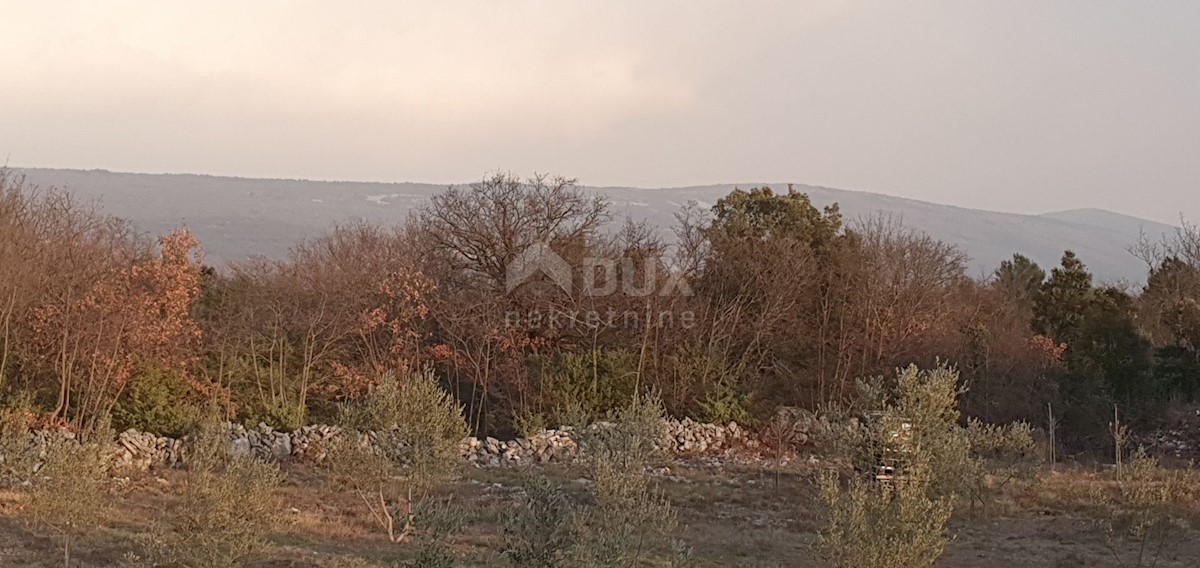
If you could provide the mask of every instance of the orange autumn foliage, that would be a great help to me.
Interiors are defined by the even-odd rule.
[[[127,384],[137,371],[151,364],[186,377],[200,341],[200,330],[191,316],[192,307],[198,298],[201,254],[199,244],[185,228],[159,238],[160,255],[137,258],[105,267],[80,290],[69,290],[65,295],[48,298],[32,310],[30,342],[37,351],[39,360],[56,374],[59,382],[57,404],[52,415],[78,427],[88,426],[100,416],[108,413]]]

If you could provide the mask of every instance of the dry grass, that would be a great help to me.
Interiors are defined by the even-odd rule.
[[[693,547],[696,565],[759,567],[819,565],[812,548],[823,519],[809,466],[788,468],[775,488],[773,467],[729,466],[718,469],[698,464],[674,464],[657,481],[678,512],[679,536]],[[1035,482],[1008,485],[987,518],[957,517],[950,525],[951,538],[939,566],[974,568],[1005,566],[1117,567],[1096,524],[1105,512],[1099,495],[1117,490],[1112,473],[1101,469],[1059,467],[1056,471],[1043,470]],[[335,490],[324,472],[303,464],[289,464],[279,495],[286,520],[263,533],[268,547],[246,564],[259,567],[385,567],[414,559],[420,546],[394,545],[382,537],[353,495]],[[114,500],[102,527],[76,542],[74,556],[87,566],[117,566],[128,551],[137,550],[137,536],[149,526],[166,522],[165,513],[182,503],[182,492],[191,472],[164,471],[130,477]],[[445,539],[459,566],[504,566],[503,520],[528,473],[519,469],[470,470],[446,488],[469,515],[466,529]],[[61,566],[61,542],[25,523],[21,511],[25,497],[22,491],[0,492],[0,566]],[[590,485],[579,480],[587,474],[586,468],[557,466],[537,470],[562,486],[565,496],[575,503],[587,503]],[[1192,529],[1181,534],[1178,547],[1159,560],[1159,567],[1191,567],[1200,555],[1200,532]],[[647,562],[665,566],[669,551],[654,550]],[[1200,513],[1200,504],[1179,503],[1180,512]]]

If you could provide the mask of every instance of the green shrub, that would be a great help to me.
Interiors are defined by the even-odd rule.
[[[276,492],[284,476],[276,465],[260,461],[248,456],[235,456],[218,469],[201,469],[191,472],[182,488],[179,505],[174,509],[170,532],[158,531],[148,545],[149,557],[161,564],[194,568],[217,566],[239,566],[267,546],[264,535],[282,521],[283,504]]]
[[[743,425],[753,424],[753,418],[751,414],[752,398],[750,394],[743,392],[733,382],[721,381],[712,388],[698,404],[701,412],[699,418],[706,422],[723,424],[730,422],[736,422]]]
[[[29,479],[38,461],[37,449],[32,443],[30,436],[30,429],[32,414],[18,404],[0,411],[0,487],[18,485]]]
[[[966,428],[960,426],[957,399],[964,391],[958,384],[958,373],[945,365],[927,372],[912,366],[898,371],[894,384],[879,379],[858,382],[858,409],[830,408],[825,411],[831,418],[828,428],[816,435],[832,457],[860,472],[876,472],[884,458],[894,460],[898,475],[907,475],[904,469],[911,466],[920,467],[930,479],[924,480],[935,497],[962,496],[983,504],[990,488],[989,478],[996,478],[1001,485],[1014,478],[1030,474],[1037,463],[1031,428],[1022,422],[1004,426],[987,425],[971,419]]]
[[[459,467],[460,443],[469,434],[461,405],[448,393],[441,388],[431,370],[398,377],[393,373],[388,373],[373,391],[358,401],[342,406],[341,413],[343,426],[358,431],[372,431],[377,435],[376,444],[392,464],[405,470],[404,475],[410,482],[422,487],[435,486]]]
[[[239,409],[238,416],[240,422],[250,428],[255,427],[261,423],[266,424],[283,431],[292,431],[305,425],[307,418],[307,409],[294,404],[281,401],[274,402],[257,399],[253,400]]]
[[[585,428],[596,421],[601,415],[597,415],[583,405],[576,402],[570,402],[557,408],[553,415],[556,419],[555,424],[559,426],[567,426],[579,429]]]
[[[972,420],[966,429],[959,425],[958,397],[962,393],[956,370],[943,366],[927,372],[912,366],[899,371],[892,385],[879,379],[859,383],[859,413],[835,408],[828,430],[822,436],[834,458],[851,466],[856,475],[844,484],[832,473],[819,482],[829,514],[820,545],[824,557],[835,567],[925,567],[934,565],[942,553],[946,540],[945,529],[958,495],[985,503],[991,473],[1001,473],[1007,480],[1018,474],[1034,455],[1031,431],[1027,425],[987,426]],[[859,419],[847,420],[850,414],[858,414]]]
[[[339,481],[354,491],[377,524],[385,531],[392,542],[405,542],[417,529],[417,511],[428,498],[428,493],[443,483],[461,466],[460,445],[468,431],[461,406],[439,386],[432,372],[427,371],[399,378],[388,373],[381,384],[361,399],[343,406],[340,413],[347,431],[332,443],[328,455],[328,466]],[[373,445],[367,443],[367,431],[371,432]]]
[[[530,363],[535,381],[540,387],[544,401],[544,411],[555,425],[574,424],[584,420],[589,421],[619,409],[634,395],[638,382],[637,359],[632,352],[622,349],[582,353],[560,352],[548,357],[534,357]]]
[[[390,542],[399,543],[408,540],[415,528],[414,504],[420,497],[413,485],[404,483],[398,477],[398,466],[384,452],[375,450],[354,431],[345,432],[330,442],[325,463],[337,483],[353,491],[373,521],[386,535]]]
[[[521,438],[529,438],[540,433],[548,428],[548,423],[544,414],[538,413],[522,413],[513,418],[513,425],[516,432]]]
[[[636,566],[654,547],[669,553],[683,549],[672,535],[677,525],[676,512],[663,492],[650,483],[646,467],[660,455],[665,437],[665,410],[660,399],[652,394],[634,396],[627,404],[610,415],[610,422],[596,425],[581,432],[581,439],[592,477],[591,492],[596,505],[577,514],[575,525],[576,540],[570,554],[571,561],[580,566]]]
[[[504,521],[504,554],[514,566],[529,568],[635,566],[650,560],[651,556],[668,556],[676,567],[690,558],[690,550],[672,536],[677,526],[676,513],[663,492],[651,484],[646,467],[659,454],[664,435],[664,409],[661,401],[654,395],[639,395],[609,414],[609,421],[598,423],[578,431],[579,438],[592,478],[590,489],[592,505],[574,506],[557,485],[542,477],[529,478],[524,484],[524,498]]]
[[[185,439],[185,463],[190,471],[199,472],[208,472],[219,471],[227,465],[232,457],[230,453],[231,448],[229,435],[228,424],[222,419],[222,415],[217,407],[213,406],[205,409]]]
[[[221,377],[230,390],[230,398],[237,403],[236,420],[250,429],[262,423],[284,431],[294,430],[307,424],[309,411],[315,402],[302,396],[304,392],[294,376],[298,372],[296,360],[285,357],[285,361],[264,362],[260,356],[248,353],[233,356],[221,361],[220,365],[210,361],[210,372]],[[294,356],[297,351],[285,342],[275,348]]]
[[[966,431],[971,450],[972,466],[966,469],[967,476],[962,483],[971,499],[972,509],[977,503],[985,509],[992,496],[1012,481],[1018,479],[1031,479],[1036,475],[1040,461],[1036,448],[1031,427],[1021,422],[1004,425],[984,424],[976,419],[969,419]]]
[[[521,503],[504,517],[503,532],[504,537],[503,552],[513,566],[521,568],[556,568],[564,564],[576,541],[574,526],[576,512],[572,504],[560,487],[543,476],[531,476],[523,484],[523,498]]]
[[[709,345],[704,346],[686,345],[679,350],[666,356],[664,362],[664,377],[660,379],[664,389],[672,395],[667,405],[673,414],[691,416],[707,422],[718,423],[736,422],[745,425],[752,425],[765,416],[755,415],[756,411],[765,409],[756,407],[759,397],[755,387],[735,364],[727,359],[728,355]]]
[[[934,566],[944,551],[946,541],[945,528],[953,509],[953,502],[948,498],[935,499],[930,497],[926,473],[920,468],[910,468],[905,480],[892,484],[883,484],[856,477],[844,484],[832,475],[823,478],[820,485],[822,500],[829,511],[827,522],[820,536],[818,548],[829,566],[836,568],[926,568]]]
[[[453,503],[452,498],[445,499],[426,499],[417,504],[414,512],[415,524],[420,527],[416,535],[419,547],[416,557],[404,563],[405,568],[451,568],[459,564],[448,545],[449,538],[466,526],[467,518],[464,510]]]
[[[914,366],[899,373],[895,405],[884,407],[893,417],[902,417],[911,423],[913,449],[921,454],[916,460],[926,462],[930,477],[930,489],[936,497],[959,496],[969,498],[973,512],[976,504],[986,507],[992,495],[1013,479],[1026,478],[1034,474],[1039,461],[1029,425],[1021,422],[1004,425],[991,425],[972,419],[965,428],[961,426],[957,402],[966,389],[958,386],[958,372],[948,367],[942,366],[930,371],[920,371]]]
[[[964,481],[975,475],[976,468],[971,456],[971,443],[966,431],[959,424],[960,414],[957,407],[957,397],[965,391],[958,386],[958,372],[944,365],[925,372],[912,365],[898,374],[893,402],[883,408],[885,420],[879,424],[885,429],[875,435],[896,437],[903,421],[911,426],[911,437],[900,450],[913,454],[908,460],[929,475],[928,486],[933,494],[939,496],[961,495],[964,490]]]
[[[117,429],[124,430],[131,428],[176,438],[192,429],[200,417],[200,409],[191,398],[189,386],[178,375],[156,368],[151,369],[135,376],[113,409],[113,422]]]
[[[628,469],[627,464],[612,460],[612,455],[594,459],[592,466],[593,483],[591,489],[596,506],[579,515],[575,530],[578,536],[570,556],[575,565],[588,567],[627,566],[638,566],[654,548],[670,553],[677,548],[673,534],[677,526],[677,514],[665,494],[652,485],[645,471]]]
[[[148,560],[154,565],[194,567],[221,566],[238,566],[267,546],[264,535],[282,520],[282,502],[276,491],[285,476],[277,465],[260,461],[250,456],[231,455],[228,426],[218,407],[211,406],[198,412],[199,418],[186,437],[185,460],[189,473],[182,485],[179,502],[171,511],[166,524],[155,529],[144,539]]]
[[[44,449],[41,466],[31,477],[24,512],[36,525],[49,528],[63,539],[64,565],[70,565],[72,543],[79,535],[96,526],[105,515],[106,494],[108,477],[104,450],[101,444],[110,440],[81,443],[73,439],[55,438],[50,441]]]
[[[633,395],[626,405],[609,414],[607,421],[578,431],[578,439],[588,459],[598,463],[615,464],[628,471],[640,473],[649,461],[659,456],[665,439],[665,409],[660,399],[655,394]]]

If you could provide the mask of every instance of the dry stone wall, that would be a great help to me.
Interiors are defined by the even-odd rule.
[[[580,456],[580,448],[576,441],[576,434],[570,426],[543,431],[530,437],[504,441],[490,437],[484,438],[466,437],[461,444],[461,455],[465,461],[478,467],[497,467],[552,463],[570,463]],[[337,426],[320,425],[306,426],[290,432],[276,430],[264,424],[252,429],[232,423],[227,426],[231,453],[238,455],[251,455],[260,459],[278,461],[301,459],[321,461],[321,449],[328,440],[343,434],[343,429]],[[665,422],[662,449],[672,456],[710,456],[738,448],[754,449],[760,445],[748,430],[732,422],[724,425],[672,419]],[[112,455],[114,469],[139,470],[166,467],[177,467],[186,464],[187,441],[136,430],[128,430],[118,435]],[[30,443],[40,447],[52,436],[74,438],[72,432],[39,430],[30,433]],[[377,444],[377,435],[369,431],[366,436],[368,443]]]

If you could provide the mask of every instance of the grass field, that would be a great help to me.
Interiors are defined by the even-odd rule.
[[[687,462],[658,467],[655,477],[679,511],[680,535],[692,548],[698,566],[813,566],[821,564],[813,549],[824,515],[807,465],[788,469],[778,476],[762,467],[750,465],[716,466]],[[1044,471],[1036,480],[1009,485],[984,512],[961,507],[950,526],[950,539],[940,567],[1040,566],[1055,567],[1135,566],[1138,543],[1123,543],[1115,557],[1095,519],[1104,514],[1099,497],[1113,481],[1102,471],[1078,468]],[[254,567],[356,567],[401,565],[416,553],[414,544],[391,544],[379,532],[354,495],[333,489],[324,473],[306,464],[287,464],[283,489],[285,520],[269,533],[270,548],[247,563]],[[166,513],[179,499],[176,490],[190,473],[171,469],[113,480],[111,508],[102,525],[88,530],[74,543],[74,564],[85,566],[120,566],[137,552],[149,526],[171,530]],[[501,552],[501,518],[515,505],[522,478],[532,472],[518,469],[470,469],[446,489],[470,519],[465,530],[449,538],[458,564],[466,566],[502,566],[507,562]],[[61,542],[54,535],[27,522],[21,514],[22,492],[0,492],[0,566],[62,566]],[[1200,565],[1200,532],[1181,528],[1164,543],[1157,567],[1187,567]],[[559,466],[535,470],[562,484],[573,499],[588,500],[584,469]],[[664,551],[652,551],[644,565],[668,565]],[[1181,514],[1196,516],[1198,503],[1180,503]]]

